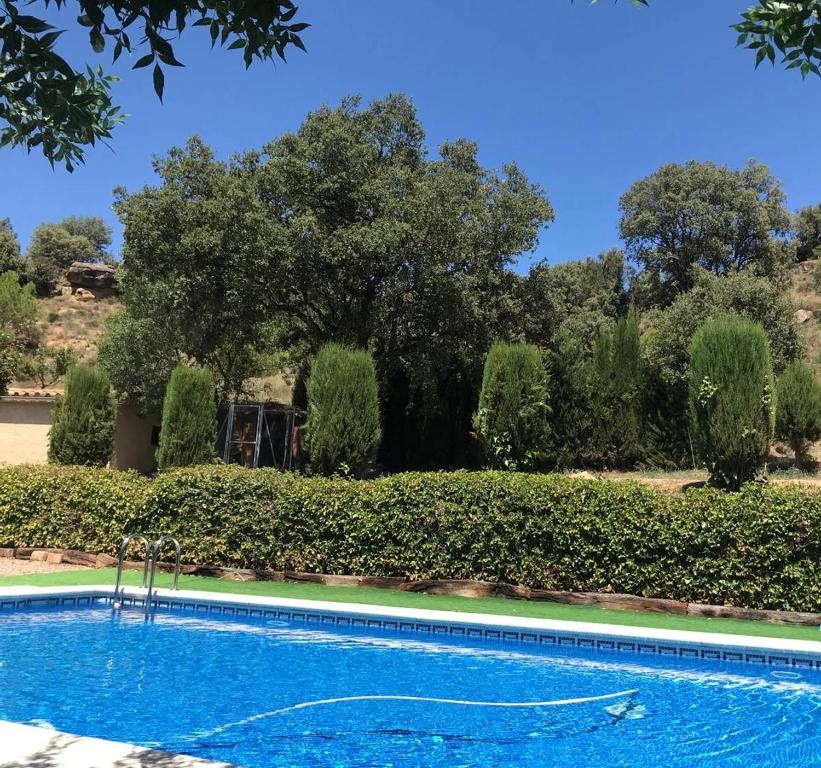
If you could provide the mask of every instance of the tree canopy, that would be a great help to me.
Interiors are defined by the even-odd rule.
[[[724,275],[750,268],[757,273],[778,279],[790,255],[782,238],[790,230],[791,218],[784,204],[785,198],[781,184],[763,164],[753,161],[738,170],[709,163],[690,161],[683,164],[666,164],[649,176],[633,184],[620,200],[620,233],[626,244],[627,253],[643,270],[637,289],[637,300],[645,306],[666,305],[693,286],[693,264],[719,275]]]
[[[111,230],[100,217],[81,217],[71,216],[58,223],[42,223],[35,228],[26,256],[25,272],[27,278],[34,282],[41,293],[47,293],[54,284],[74,261],[95,263],[100,262],[113,263],[108,248],[111,243]]]
[[[23,272],[23,264],[19,242],[8,218],[4,218],[0,220],[0,274],[9,271],[15,271],[19,273]]]
[[[67,0],[36,0],[22,4],[17,0],[0,0],[0,121],[6,125],[0,132],[0,145],[23,145],[30,151],[38,146],[50,163],[62,162],[69,171],[84,158],[84,148],[111,137],[113,129],[124,120],[119,108],[112,103],[110,90],[117,78],[105,74],[101,68],[82,67],[65,60],[55,49],[62,32],[42,17],[50,7],[65,8]],[[164,91],[164,67],[180,67],[171,42],[189,27],[201,27],[212,47],[218,43],[231,49],[241,49],[246,68],[255,60],[284,59],[289,45],[304,49],[299,33],[309,25],[294,19],[298,9],[290,0],[262,3],[195,0],[191,2],[152,0],[146,4],[123,0],[83,0],[73,23],[88,30],[89,45],[96,54],[110,49],[115,62],[124,51],[141,53],[133,68],[152,67],[153,88],[161,99]]]
[[[443,143],[437,157],[430,158],[413,104],[403,95],[392,95],[365,106],[355,97],[311,113],[296,132],[283,135],[260,150],[220,162],[199,138],[154,163],[161,183],[134,193],[118,192],[116,209],[125,226],[123,289],[128,317],[146,324],[159,324],[155,332],[140,335],[212,369],[222,398],[239,393],[248,377],[258,371],[260,350],[274,344],[289,350],[294,368],[302,368],[322,344],[332,341],[373,352],[383,389],[387,429],[409,434],[403,444],[411,452],[435,433],[444,443],[442,461],[453,462],[452,452],[462,453],[485,354],[494,338],[515,322],[517,277],[508,269],[517,257],[535,246],[540,230],[555,215],[543,192],[512,163],[494,171],[478,164],[476,144],[464,139]],[[442,433],[436,418],[450,422],[452,408],[458,411],[459,428]],[[120,318],[117,331],[124,332],[128,322]],[[111,366],[115,387],[122,384]]]
[[[794,221],[794,229],[796,240],[796,258],[800,261],[821,259],[821,203],[814,206],[807,206],[798,211]]]

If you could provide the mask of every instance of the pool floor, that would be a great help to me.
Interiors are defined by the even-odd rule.
[[[0,615],[0,718],[256,768],[392,766],[398,768],[477,766],[532,768],[576,766],[756,766],[821,766],[821,671],[780,669],[761,665],[553,648],[484,640],[470,641],[363,629],[315,627],[266,618],[246,619],[159,611],[147,623],[140,608],[117,612],[102,607],[18,611]]]

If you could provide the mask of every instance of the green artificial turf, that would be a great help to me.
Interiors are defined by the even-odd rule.
[[[282,597],[302,599],[489,614],[496,615],[591,622],[616,625],[697,631],[793,639],[821,641],[821,631],[816,627],[788,626],[761,622],[605,609],[592,606],[574,606],[551,603],[522,601],[499,598],[477,598],[438,596],[364,587],[336,587],[312,584],[257,581],[245,582],[203,577],[180,576],[179,588],[185,589],[270,597]],[[70,586],[114,584],[115,569],[90,569],[26,575],[0,578],[0,586],[20,585],[43,586]],[[125,571],[123,580],[126,585],[139,586],[141,572]],[[170,574],[158,574],[156,584],[161,587],[169,587],[172,583]]]

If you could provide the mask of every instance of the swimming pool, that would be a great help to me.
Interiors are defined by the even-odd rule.
[[[539,642],[495,636],[403,631],[400,622],[312,622],[293,610],[254,616],[161,607],[147,623],[141,608],[126,606],[120,613],[92,599],[83,606],[0,611],[0,719],[52,726],[59,730],[138,744],[256,768],[392,766],[399,768],[423,766],[667,766],[821,766],[821,669],[625,652]]]

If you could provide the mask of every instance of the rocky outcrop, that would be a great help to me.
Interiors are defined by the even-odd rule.
[[[107,265],[81,262],[73,262],[67,271],[66,278],[72,289],[72,292],[76,295],[82,290],[90,292],[96,299],[111,295],[116,292],[117,286],[116,273],[114,268]]]

